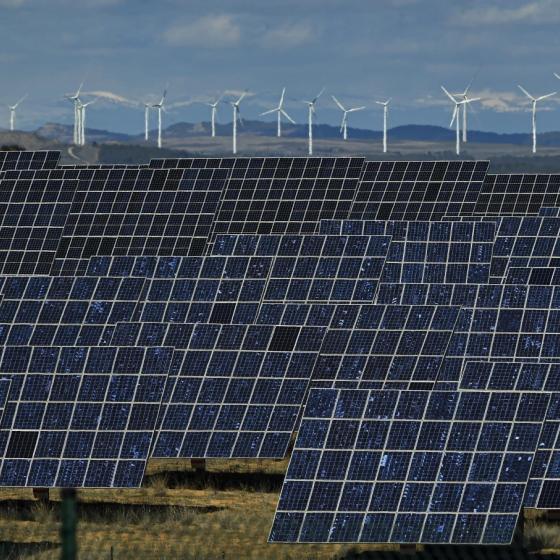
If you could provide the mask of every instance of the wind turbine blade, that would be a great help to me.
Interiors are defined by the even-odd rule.
[[[324,86],[316,96],[313,100],[312,103],[315,103],[321,96],[324,92],[325,90]]]
[[[520,85],[518,85],[518,87],[527,97],[533,101],[535,100],[531,94]]]
[[[360,106],[362,107],[358,107],[352,108],[347,111],[348,113],[363,110],[367,107],[364,106]]]
[[[380,101],[375,101],[376,104],[384,106],[382,105],[385,105],[385,103]]]
[[[333,94],[332,96],[331,96],[333,100],[340,109],[345,112],[347,110],[344,107]]]
[[[449,98],[453,103],[456,103],[456,99],[447,91],[443,85],[442,84],[441,88],[443,91]]]
[[[453,113],[452,118],[450,124],[450,128],[452,127],[458,114],[458,106],[456,103]]]
[[[393,98],[389,98],[385,101],[385,105],[388,105],[392,99]]]
[[[246,89],[237,100],[235,103],[236,105],[240,103],[247,94],[248,93]]]
[[[20,98],[14,106],[14,108],[16,108],[22,103],[28,96],[27,92],[25,95]]]
[[[275,108],[264,112],[259,115],[262,116],[270,114],[278,111],[280,109]]]
[[[84,84],[84,81],[82,81],[75,95],[75,97],[78,97],[81,92],[82,89]]]
[[[480,98],[467,98],[461,103],[465,103],[467,104],[472,102],[479,101],[482,99]]]
[[[539,97],[535,100],[537,101],[540,101],[553,96],[557,94],[557,92],[553,92]]]
[[[282,108],[284,100],[284,98],[286,89],[285,86],[282,90],[281,96],[279,104],[279,108]]]
[[[282,109],[281,110],[281,114],[293,124],[296,124],[294,120]]]
[[[554,73],[554,76],[558,79],[560,79],[560,75],[556,73]]]

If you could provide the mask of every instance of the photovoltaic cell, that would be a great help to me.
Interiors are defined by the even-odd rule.
[[[386,162],[366,162],[362,176],[348,218],[358,220],[438,220],[445,214],[472,214],[489,164],[489,161],[438,161],[426,162],[390,161]]]
[[[152,457],[241,457],[282,458],[285,454],[301,409],[325,328],[250,325],[190,324],[190,337],[182,354],[182,359],[172,373],[166,390],[165,407],[156,443],[152,453]]]
[[[234,160],[231,175],[224,190],[219,209],[214,222],[212,240],[216,235],[230,233],[258,234],[291,233],[313,233],[317,231],[320,219],[347,218],[364,163],[364,158],[239,158]]]
[[[539,210],[538,215],[540,216],[553,217],[560,217],[560,207],[541,207]]]
[[[0,151],[0,171],[15,170],[53,169],[57,167],[58,161],[61,153],[57,151]]]
[[[18,346],[1,348],[1,368],[3,377],[12,380],[8,400],[1,423],[0,440],[2,463],[0,471],[0,486],[61,487],[138,487],[141,483],[150,448],[173,350],[168,348],[61,347],[41,347]]]
[[[509,544],[512,540],[536,448],[549,403],[550,392],[487,391],[432,392],[424,391],[377,391],[313,389],[310,394],[282,490],[270,537],[270,542],[324,542]]]

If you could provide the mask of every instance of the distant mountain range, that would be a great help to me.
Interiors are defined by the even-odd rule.
[[[390,129],[388,133],[391,140],[400,141],[449,142],[455,139],[455,131],[443,127],[426,125],[405,125]],[[530,146],[532,135],[523,133],[504,134],[471,130],[468,138],[472,143],[503,144]],[[172,138],[177,140],[210,136],[210,122],[192,123],[182,122],[167,126],[162,133],[167,138]],[[136,143],[143,142],[143,134],[132,135],[104,130],[88,128],[86,133],[88,142],[107,143]],[[48,123],[35,131],[37,135],[43,138],[69,144],[72,140],[73,126],[55,123]],[[239,135],[266,136],[276,136],[276,123],[246,120],[238,129]],[[338,127],[319,123],[314,129],[314,137],[318,139],[340,139],[340,131]],[[348,132],[350,139],[363,140],[381,140],[382,131],[354,128],[350,128]],[[308,133],[306,125],[284,124],[282,135],[286,138],[305,138]],[[560,132],[539,133],[539,146],[560,146]],[[218,136],[231,136],[231,123],[228,124],[217,124],[216,131]],[[151,130],[150,137],[155,140],[156,130]]]

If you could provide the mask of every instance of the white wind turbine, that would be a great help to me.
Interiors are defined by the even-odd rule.
[[[97,101],[97,99],[94,99],[86,103],[82,103],[78,98],[79,124],[78,145],[85,146],[85,136],[86,108]]]
[[[286,88],[283,87],[280,100],[278,105],[276,108],[263,112],[260,116],[271,114],[275,112],[277,113],[277,137],[281,137],[281,118],[282,114],[287,119],[293,124],[296,124],[294,120],[287,114],[283,107]]]
[[[162,147],[162,111],[164,111],[164,104],[167,93],[167,90],[164,90],[162,97],[159,103],[152,105],[152,108],[157,109],[158,115],[158,130],[157,147],[160,148]]]
[[[24,96],[17,101],[14,105],[10,106],[8,106],[10,113],[10,131],[14,131],[15,127],[15,122],[16,110],[23,100],[25,100],[27,96],[27,94],[24,95]]]
[[[211,137],[215,138],[216,134],[216,126],[217,108],[223,96],[223,94],[222,94],[213,102],[208,102],[207,104],[211,109]]]
[[[536,112],[537,102],[541,101],[547,98],[554,96],[558,92],[554,92],[535,98],[530,93],[521,86],[519,84],[518,87],[531,101],[532,105],[532,152],[536,153],[537,138],[536,123]]]
[[[84,82],[82,82],[79,87],[75,94],[71,95],[66,95],[66,99],[73,102],[74,106],[74,121],[73,138],[73,142],[76,146],[79,143],[80,125],[79,96],[81,92]]]
[[[478,100],[481,98],[469,98],[459,101],[454,97],[442,86],[440,87],[444,92],[454,104],[454,109],[450,125],[451,127],[455,121],[456,127],[456,154],[459,155],[460,153],[460,117],[459,112],[461,106]]]
[[[383,153],[387,153],[387,124],[388,112],[388,108],[391,98],[389,98],[385,102],[377,101],[376,100],[376,104],[383,106]]]
[[[337,105],[343,113],[343,116],[340,130],[343,134],[343,139],[347,141],[348,134],[347,136],[347,132],[348,114],[350,113],[359,111],[365,109],[365,106],[356,107],[354,108],[346,109],[335,96],[331,96],[333,100]]]
[[[317,101],[324,92],[324,88],[310,101],[304,101],[308,106],[308,154],[311,155],[313,154],[313,138],[312,134],[313,122],[313,116],[315,113],[315,105]]]
[[[473,79],[471,80],[463,92],[455,93],[452,94],[454,98],[457,98],[461,100],[466,101],[466,103],[463,103],[462,113],[463,123],[462,140],[465,144],[467,141],[467,108],[469,99],[468,97],[468,93],[471,87]]]
[[[240,110],[239,106],[244,97],[247,95],[247,91],[244,91],[236,101],[229,101],[233,109],[233,154],[237,154],[237,121],[242,122],[240,115]]]

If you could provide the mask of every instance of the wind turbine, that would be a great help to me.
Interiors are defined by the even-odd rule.
[[[233,154],[237,154],[237,121],[242,122],[240,115],[240,111],[239,107],[242,100],[247,95],[247,91],[244,91],[236,101],[229,101],[233,109]]]
[[[532,104],[532,135],[533,139],[532,152],[536,153],[537,138],[536,125],[536,110],[537,102],[541,101],[547,98],[554,96],[558,92],[554,92],[535,98],[526,90],[520,85],[517,87],[531,100]]]
[[[215,126],[217,113],[217,108],[223,96],[223,94],[222,94],[213,102],[208,102],[207,104],[211,109],[211,137],[215,138],[216,134],[216,130]]]
[[[81,92],[84,82],[82,82],[74,95],[66,95],[66,99],[73,102],[74,106],[74,119],[73,142],[77,146],[79,142],[79,138],[80,122],[79,124],[80,116],[80,112],[78,106],[79,100],[79,96]]]
[[[24,99],[26,99],[27,95],[26,93],[24,96],[17,101],[14,105],[10,106],[7,107],[9,107],[10,115],[10,131],[14,131],[15,127],[15,122],[16,110],[17,108]]]
[[[456,127],[456,154],[459,155],[460,153],[460,117],[459,112],[461,106],[478,100],[481,98],[469,98],[459,101],[453,96],[442,86],[440,87],[444,92],[454,104],[454,109],[450,126],[451,127],[455,121]]]
[[[315,105],[317,101],[323,93],[325,88],[324,88],[310,101],[304,101],[308,106],[308,154],[311,155],[313,154],[313,139],[312,134],[313,120],[313,116],[315,113]]]
[[[85,145],[85,130],[86,112],[86,108],[97,101],[97,98],[86,103],[82,103],[78,98],[79,122],[79,132],[78,145]]]
[[[145,141],[149,141],[149,111],[151,107],[152,106],[148,103],[144,102],[144,114],[145,134]]]
[[[158,130],[157,147],[160,148],[162,147],[162,111],[164,111],[164,104],[167,93],[167,90],[164,90],[162,97],[159,103],[152,105],[152,108],[157,109],[158,115]]]
[[[281,117],[282,115],[288,119],[292,124],[296,124],[294,120],[287,114],[283,107],[284,99],[286,88],[283,87],[280,100],[278,106],[275,108],[262,113],[260,116],[271,114],[275,112],[277,113],[277,137],[281,137]]]
[[[348,135],[347,134],[347,129],[348,115],[349,113],[359,111],[365,109],[365,106],[358,107],[347,109],[340,103],[335,96],[331,96],[333,100],[337,105],[343,112],[343,116],[340,130],[343,134],[343,140],[347,140]]]
[[[388,108],[391,98],[389,98],[385,102],[377,101],[376,100],[376,104],[383,106],[383,153],[387,153],[387,126]]]
[[[465,144],[467,141],[467,107],[468,103],[463,103],[463,107],[462,111],[463,123],[462,140]],[[456,93],[452,94],[454,98],[459,98],[460,100],[467,101],[469,100],[468,93],[471,87],[474,78],[469,83],[463,92]]]

